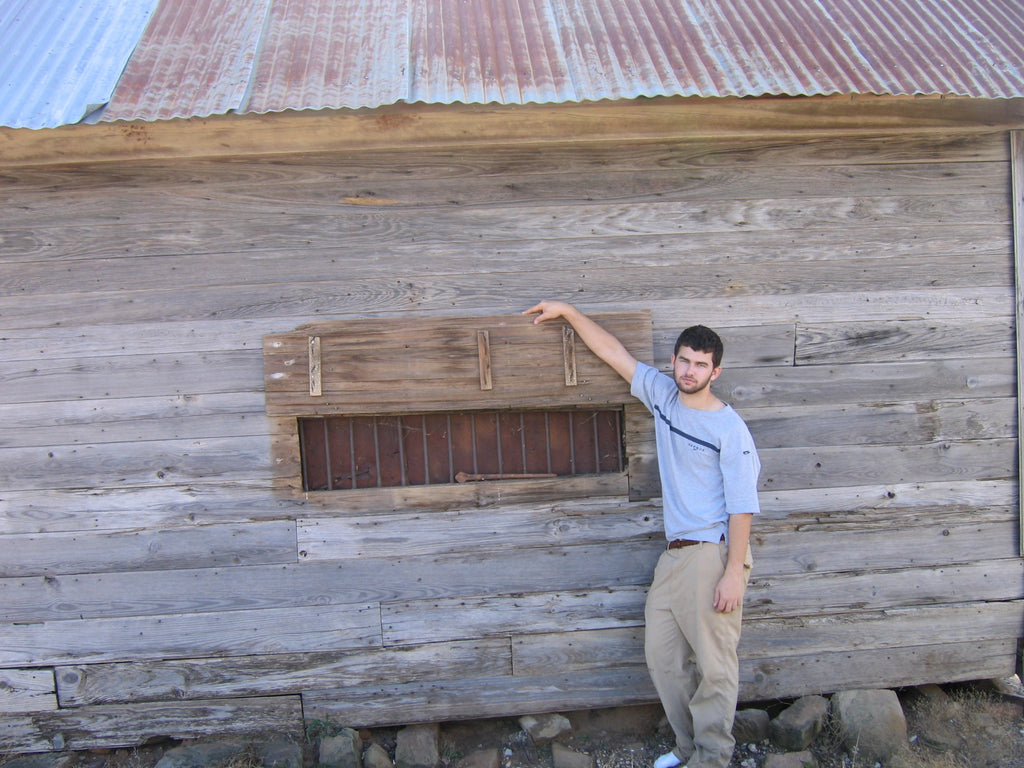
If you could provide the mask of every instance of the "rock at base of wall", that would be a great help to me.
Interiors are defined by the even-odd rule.
[[[862,761],[869,762],[880,761],[884,763],[907,746],[907,728],[905,716],[896,693],[891,690],[854,690],[835,693],[831,700],[830,709],[840,737],[845,747]]]

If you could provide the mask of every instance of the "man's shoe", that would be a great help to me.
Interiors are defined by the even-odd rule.
[[[674,752],[669,752],[662,755],[656,759],[653,765],[653,768],[678,768],[681,764],[682,761],[678,758]]]

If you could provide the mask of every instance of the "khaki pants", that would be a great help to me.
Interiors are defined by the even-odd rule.
[[[726,543],[702,543],[675,550],[666,550],[659,559],[646,603],[645,653],[650,674],[676,738],[675,753],[688,768],[725,768],[730,761],[735,743],[732,730],[738,693],[738,659],[736,650],[740,636],[742,607],[729,614],[715,612],[713,605],[715,588],[724,572],[727,550]],[[747,548],[745,576],[749,578],[751,559]]]

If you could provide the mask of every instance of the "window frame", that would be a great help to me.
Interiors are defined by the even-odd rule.
[[[264,363],[266,406],[271,426],[271,453],[274,491],[324,505],[356,511],[421,507],[444,509],[459,505],[571,497],[621,495],[638,500],[656,495],[658,488],[652,423],[646,411],[629,392],[629,385],[577,340],[568,324],[554,322],[534,325],[531,317],[519,315],[455,316],[404,316],[327,321],[303,325],[290,332],[264,336]],[[624,471],[599,474],[391,487],[304,491],[298,419],[308,417],[385,415],[496,410],[555,410],[601,407],[621,408]],[[617,336],[638,359],[651,359],[653,348],[650,312],[592,313],[592,317]]]

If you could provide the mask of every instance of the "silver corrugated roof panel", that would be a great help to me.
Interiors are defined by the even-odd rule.
[[[627,99],[645,96],[729,96],[865,94],[928,94],[994,98],[1024,98],[1024,0],[162,0],[106,107],[94,119],[157,119],[226,113],[373,107],[399,102],[520,104]],[[16,73],[26,92],[57,81],[81,103],[104,96],[81,97],[92,83],[83,73],[94,71],[90,43],[101,38],[83,0],[7,0],[20,8],[38,6],[72,7],[68,34],[54,35],[57,21],[0,31],[0,50],[33,50],[33,40],[59,40]],[[5,125],[41,111],[31,99],[7,109]],[[109,0],[105,6],[132,5],[131,0]],[[76,55],[83,64],[76,68],[65,57]]]
[[[107,102],[148,20],[159,0],[3,0],[0,4],[0,126],[42,128],[75,123]]]

